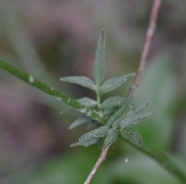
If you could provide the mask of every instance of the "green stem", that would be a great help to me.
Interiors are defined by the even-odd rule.
[[[1,68],[19,78],[33,86],[50,95],[53,96],[59,100],[60,100],[69,105],[80,112],[85,114],[95,120],[99,122],[104,123],[104,119],[96,112],[86,107],[82,104],[64,94],[57,90],[47,85],[36,78],[30,75],[29,75],[22,71],[0,60],[0,68]],[[165,168],[170,172],[176,176],[184,183],[186,183],[186,174],[171,161],[167,156],[162,153],[155,150],[150,149],[143,146],[144,147],[139,147],[133,144],[127,140],[127,142],[138,149],[158,162]],[[98,95],[98,100],[100,100],[100,92]]]
[[[101,102],[101,90],[100,89],[101,87],[97,85],[96,95],[97,97],[98,108],[100,108]]]
[[[101,86],[97,85],[96,95],[97,97],[97,103],[98,105],[97,106],[99,110],[99,112],[101,115],[102,118],[103,116],[103,110],[100,108],[101,104]],[[106,122],[105,120],[104,122]]]
[[[31,75],[29,75],[26,73],[4,62],[0,60],[0,68],[1,68],[19,78],[33,86],[54,97],[59,100],[62,101],[72,107],[78,111],[95,120],[101,123],[104,123],[104,121],[96,111],[94,111],[87,107],[75,100],[57,90],[49,86]]]
[[[179,179],[184,184],[186,183],[186,173],[185,173],[174,163],[164,154],[161,152],[148,147],[148,148],[145,146],[138,146],[134,144],[128,140],[123,138],[124,137],[120,137],[129,143],[131,145],[147,155],[152,158],[156,161],[163,167]]]

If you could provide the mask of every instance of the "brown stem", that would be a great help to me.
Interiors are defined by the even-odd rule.
[[[100,164],[105,160],[107,152],[109,148],[108,146],[107,148],[103,150],[99,158],[93,168],[89,175],[84,183],[85,184],[89,184],[90,181],[97,170]]]
[[[131,86],[130,90],[127,96],[127,98],[129,98],[134,94],[135,94],[138,87],[142,79],[143,73],[144,73],[144,69],[146,64],[147,58],[149,51],[149,50],[151,43],[152,38],[154,34],[156,28],[156,24],[157,18],[158,13],[161,2],[161,0],[154,0],[151,12],[149,24],[146,35],[146,39],[143,50],[141,57],[139,66],[135,80]]]
[[[156,22],[159,9],[161,2],[161,0],[154,0],[151,12],[149,25],[147,31],[146,36],[146,40],[144,46],[143,52],[142,53],[140,62],[136,77],[134,83],[133,83],[127,96],[127,98],[130,98],[136,91],[142,79],[143,74],[148,55],[151,42],[153,36],[156,28]],[[84,183],[85,184],[89,184],[90,181],[97,170],[99,166],[103,161],[106,157],[107,152],[109,148],[108,146],[107,148],[103,150],[100,156],[92,170],[89,175],[87,179]]]

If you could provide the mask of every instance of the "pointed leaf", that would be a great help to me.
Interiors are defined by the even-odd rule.
[[[94,79],[97,86],[101,86],[102,83],[104,78],[105,62],[105,33],[103,29],[102,29],[99,37],[98,44],[96,52],[96,56],[94,64]]]
[[[60,78],[61,81],[66,82],[74,83],[90,89],[95,91],[96,89],[96,87],[93,81],[90,79],[86,77],[82,76],[72,76],[68,77],[64,77]]]
[[[138,131],[136,130],[131,129],[133,128],[128,127],[121,130],[121,132],[122,136],[126,139],[127,139],[134,144],[138,146],[141,146],[142,142],[141,136],[140,135]]]
[[[107,109],[120,106],[127,102],[127,100],[125,98],[121,97],[117,96],[119,97],[112,97],[108,98],[102,103],[100,107],[104,109]]]
[[[135,110],[135,114],[138,114],[144,111],[145,108],[149,105],[150,105],[151,102],[148,102],[139,108]]]
[[[133,111],[128,111],[127,113],[122,115],[120,118],[116,119],[116,121],[112,124],[112,128],[113,127],[117,129],[119,124],[122,122],[120,121],[124,121],[123,120],[128,118],[129,116],[131,119],[132,115],[133,117],[135,112]]]
[[[97,104],[97,102],[87,97],[83,97],[85,98],[78,99],[77,101],[88,107],[95,107]]]
[[[88,122],[86,121],[90,121],[90,118],[83,116],[77,119],[70,125],[69,129],[72,129],[82,124]]]
[[[106,124],[108,125],[106,126],[110,126],[119,118],[125,113],[125,111],[130,103],[133,97],[132,95],[131,99],[128,100],[127,103],[126,103],[119,108],[109,119]]]
[[[111,116],[119,109],[115,107],[113,108],[112,108],[104,110],[104,117],[107,119],[111,117]]]
[[[108,133],[103,144],[103,145],[102,149],[105,149],[106,148],[116,141],[118,137],[118,132],[114,129],[109,129]]]
[[[155,111],[153,112],[147,112],[132,116],[128,116],[130,117],[125,118],[122,120],[121,121],[119,120],[117,121],[120,121],[119,125],[120,125],[121,129],[126,128],[124,127],[132,126],[139,123],[140,122],[144,120],[149,118],[157,113],[159,111]]]
[[[130,103],[129,106],[129,107],[135,111],[136,109],[137,108],[133,105],[135,104]]]
[[[85,97],[83,98],[77,100],[77,101],[82,104],[86,106],[87,107],[93,107],[97,105],[97,102],[89,98]],[[67,108],[61,111],[60,110],[60,114],[62,114],[77,111],[75,110],[71,107],[67,107]]]
[[[88,132],[80,137],[79,141],[83,141],[89,139],[93,137],[105,137],[107,133],[109,128],[107,126],[103,126],[97,129],[91,130],[93,131]]]
[[[94,137],[89,138],[91,139],[85,139],[87,140],[80,141],[76,143],[71,144],[70,147],[80,146],[84,146],[87,147],[93,144],[94,144],[98,143],[100,138]]]
[[[122,76],[118,78],[118,77],[108,80],[107,81],[103,83],[101,93],[103,94],[111,91],[119,87],[124,83],[131,77],[135,76],[135,73],[130,73],[130,74]]]
[[[87,131],[89,131],[93,129],[95,129],[101,125],[101,124],[96,121],[90,121],[86,128]]]

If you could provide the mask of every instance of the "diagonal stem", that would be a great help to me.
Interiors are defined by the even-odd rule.
[[[89,184],[90,182],[90,181],[97,170],[101,163],[105,160],[107,152],[109,148],[108,146],[107,148],[103,150],[101,154],[93,168],[89,175],[84,183],[85,184]]]
[[[146,35],[146,39],[142,53],[139,66],[135,80],[131,86],[130,90],[127,96],[127,98],[129,98],[134,94],[135,94],[137,89],[140,84],[140,83],[142,80],[143,75],[145,67],[147,60],[147,58],[149,51],[152,39],[153,36],[156,28],[156,23],[159,10],[160,4],[161,4],[161,0],[154,0],[151,12],[149,25],[147,31]]]
[[[151,12],[149,25],[147,31],[146,35],[146,39],[141,57],[140,63],[139,66],[135,80],[131,87],[129,92],[127,96],[128,99],[135,93],[140,83],[141,82],[145,67],[149,50],[151,43],[152,38],[154,34],[156,27],[156,23],[159,10],[160,4],[161,4],[161,0],[154,0]],[[92,170],[84,184],[88,184],[95,173],[99,166],[105,158],[109,147],[105,149],[104,149],[101,154],[93,169]],[[148,155],[148,154],[149,153],[144,150],[142,151]],[[105,156],[102,156],[103,155]]]

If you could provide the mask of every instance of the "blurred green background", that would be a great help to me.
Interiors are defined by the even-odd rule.
[[[76,99],[87,96],[95,99],[95,94],[88,90],[78,86],[59,82],[59,77],[82,75],[93,78],[92,69],[97,42],[100,30],[104,28],[106,32],[106,79],[136,71],[138,66],[144,43],[152,2],[148,0],[89,0],[70,0],[0,0],[0,59],[17,67],[31,74]],[[60,115],[59,111],[65,108],[64,104],[8,74],[0,70],[0,183],[5,184],[52,184],[66,184],[83,183],[98,157],[101,151],[97,146],[73,148],[69,148],[70,144],[76,142],[85,130],[84,125],[75,130],[69,131],[68,126],[79,114],[71,114]],[[186,171],[186,64],[186,1],[180,0],[164,0],[160,9],[156,33],[152,41],[146,69],[142,82],[133,101],[137,107],[148,101],[153,102],[148,110],[159,110],[160,114],[136,126],[142,136],[143,143],[164,152]],[[177,179],[157,164],[156,162],[119,139],[109,150],[106,161],[102,164],[90,184],[155,184],[159,183],[166,184],[180,184]],[[132,79],[123,86],[108,95],[127,95]],[[127,157],[128,163],[124,162]]]

